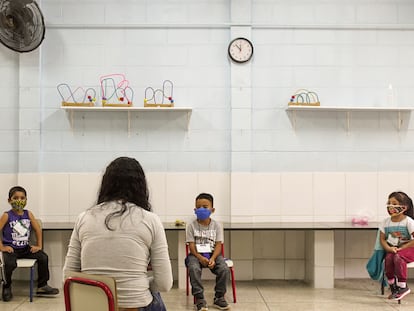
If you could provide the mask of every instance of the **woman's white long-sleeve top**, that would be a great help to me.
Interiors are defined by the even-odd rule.
[[[112,276],[116,279],[118,300],[119,307],[128,308],[143,307],[148,305],[152,300],[150,289],[161,291],[168,291],[172,286],[173,281],[166,237],[162,223],[156,214],[145,210],[133,204],[127,203],[127,209],[123,215],[118,217],[113,217],[109,224],[113,230],[108,230],[105,224],[105,219],[108,214],[121,209],[122,205],[118,202],[109,202],[92,207],[78,216],[70,241],[63,271],[65,278],[68,271],[78,271],[86,273]],[[151,277],[147,269],[150,262],[152,267]]]

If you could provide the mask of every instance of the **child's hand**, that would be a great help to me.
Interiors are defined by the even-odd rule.
[[[215,264],[215,260],[211,259],[210,259],[208,263],[208,268],[210,269],[214,268]]]
[[[203,267],[207,267],[209,264],[209,259],[205,258],[207,257],[201,256],[203,258],[199,259],[199,260],[201,264]]]
[[[2,252],[13,253],[14,251],[14,249],[12,247],[8,246],[3,246],[1,249]]]
[[[36,253],[41,250],[41,248],[37,246],[31,246],[30,249],[31,253]]]
[[[393,247],[389,247],[388,252],[393,253],[394,253],[394,254],[398,252],[399,248],[395,246],[391,246]]]

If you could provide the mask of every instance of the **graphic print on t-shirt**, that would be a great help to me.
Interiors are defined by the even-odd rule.
[[[13,229],[11,234],[13,242],[11,243],[15,246],[21,247],[29,244],[30,229],[30,219],[20,219],[18,220],[10,221],[9,224],[12,229]]]
[[[209,244],[212,252],[214,249],[215,244],[216,240],[216,230],[211,230],[209,229],[205,230],[195,229],[194,232],[195,244]]]

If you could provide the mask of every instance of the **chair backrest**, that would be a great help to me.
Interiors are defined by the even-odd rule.
[[[89,274],[78,272],[72,272],[67,274],[68,278],[65,280],[64,287],[64,295],[66,311],[90,311],[94,310],[105,311],[118,311],[117,302],[116,283],[114,278],[106,276]]]

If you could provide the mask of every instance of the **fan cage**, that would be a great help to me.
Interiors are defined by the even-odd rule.
[[[0,0],[0,41],[7,47],[18,52],[30,52],[37,48],[43,41],[45,34],[44,18],[40,9],[36,2],[32,0]]]

